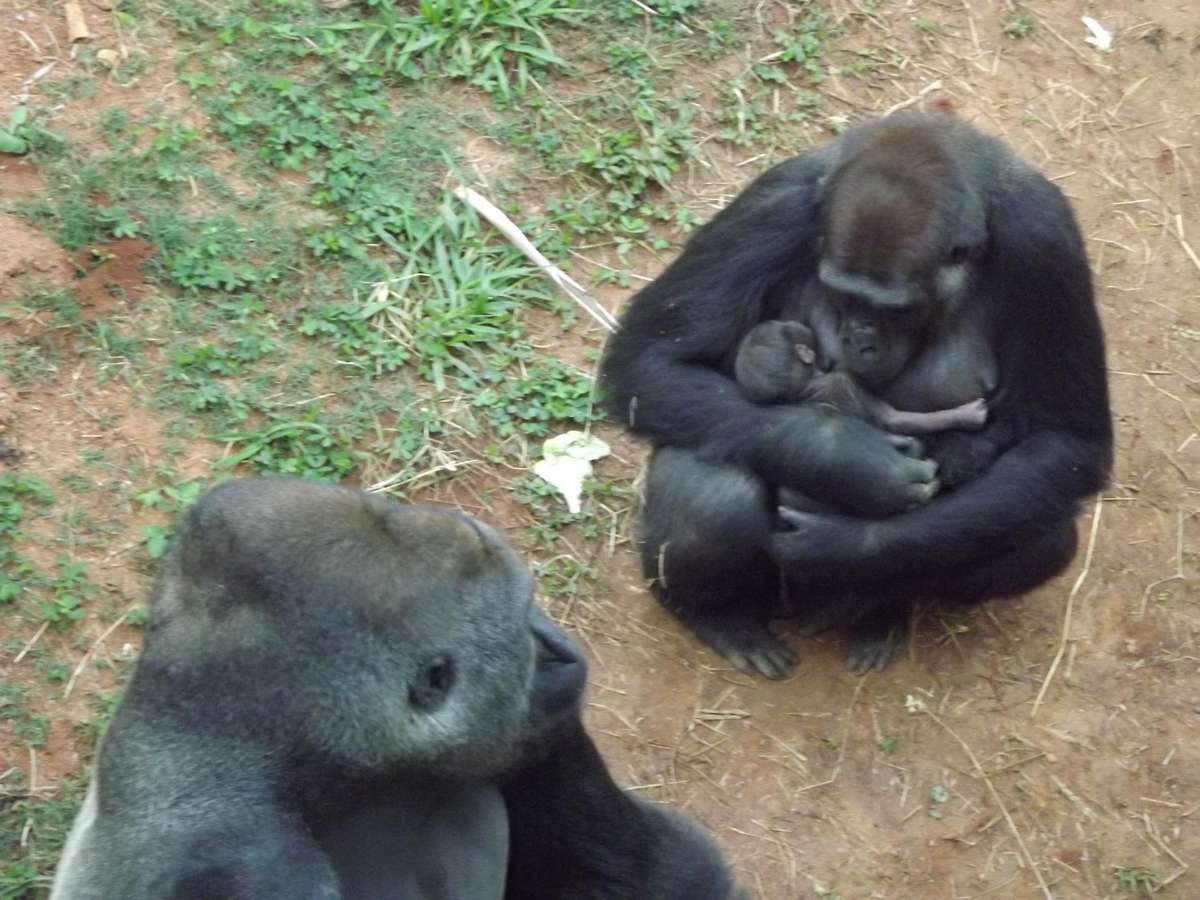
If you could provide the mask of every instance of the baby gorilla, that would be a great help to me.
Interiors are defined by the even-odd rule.
[[[712,842],[685,818],[630,797],[615,784],[579,718],[587,665],[576,643],[536,609],[531,575],[496,531],[465,515],[399,503],[357,490],[291,479],[231,481],[210,491],[184,516],[158,582],[142,655],[102,743],[89,789],[64,850],[51,892],[53,900],[521,900],[628,898],[729,900],[740,896]]]
[[[887,431],[907,435],[929,434],[950,429],[977,430],[987,422],[987,403],[981,398],[953,408],[926,412],[900,411],[867,391],[850,374],[839,371],[822,372],[818,366],[818,341],[813,329],[798,321],[768,320],[757,325],[742,340],[735,360],[735,375],[738,384],[749,398],[758,404],[815,402],[828,404],[842,413],[864,419]]]

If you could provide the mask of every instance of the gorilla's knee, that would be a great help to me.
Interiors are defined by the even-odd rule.
[[[1033,540],[1019,547],[982,561],[953,574],[945,576],[939,588],[940,600],[951,604],[968,605],[992,599],[1011,598],[1020,596],[1034,590],[1066,570],[1077,552],[1078,532],[1074,520],[1067,520],[1040,534]]]
[[[678,549],[703,555],[721,547],[732,549],[740,545],[762,546],[770,531],[769,499],[766,484],[752,473],[727,465],[702,460],[692,452],[675,448],[663,448],[656,451],[650,465],[642,510],[643,539],[653,544],[669,542]]]

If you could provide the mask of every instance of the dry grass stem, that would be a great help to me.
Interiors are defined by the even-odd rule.
[[[1070,633],[1073,615],[1074,601],[1089,573],[1096,543],[1103,505],[1099,498],[1094,504],[1092,526],[1083,566],[1067,598],[1066,606],[1059,644],[1054,658],[1035,700],[1030,713],[1031,718],[1036,715],[1065,652]]]
[[[73,690],[77,680],[96,651],[126,619],[130,612],[134,609],[136,605],[131,605],[101,634],[85,653],[73,671],[63,691],[62,698],[67,699]]]
[[[550,278],[560,290],[592,316],[600,325],[611,332],[617,329],[617,319],[587,293],[585,289],[564,272],[549,261],[502,211],[485,198],[469,187],[458,186],[453,189],[454,194],[469,205],[495,227]]]

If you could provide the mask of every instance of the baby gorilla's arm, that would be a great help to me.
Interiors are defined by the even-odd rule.
[[[968,430],[978,430],[987,422],[987,403],[981,398],[950,409],[922,412],[899,411],[879,398],[862,391],[860,397],[869,419],[883,429],[897,434],[920,435],[955,429]]]

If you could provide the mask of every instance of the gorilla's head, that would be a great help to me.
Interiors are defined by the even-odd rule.
[[[468,516],[427,507],[408,506],[357,490],[290,479],[232,481],[209,492],[186,516],[159,587],[142,665],[173,682],[176,714],[197,726],[246,733],[287,755],[322,758],[353,768],[391,767],[459,775],[489,775],[509,765],[524,742],[576,710],[587,671],[579,648],[535,607],[532,577],[498,533]],[[222,703],[232,696],[257,702]]]

